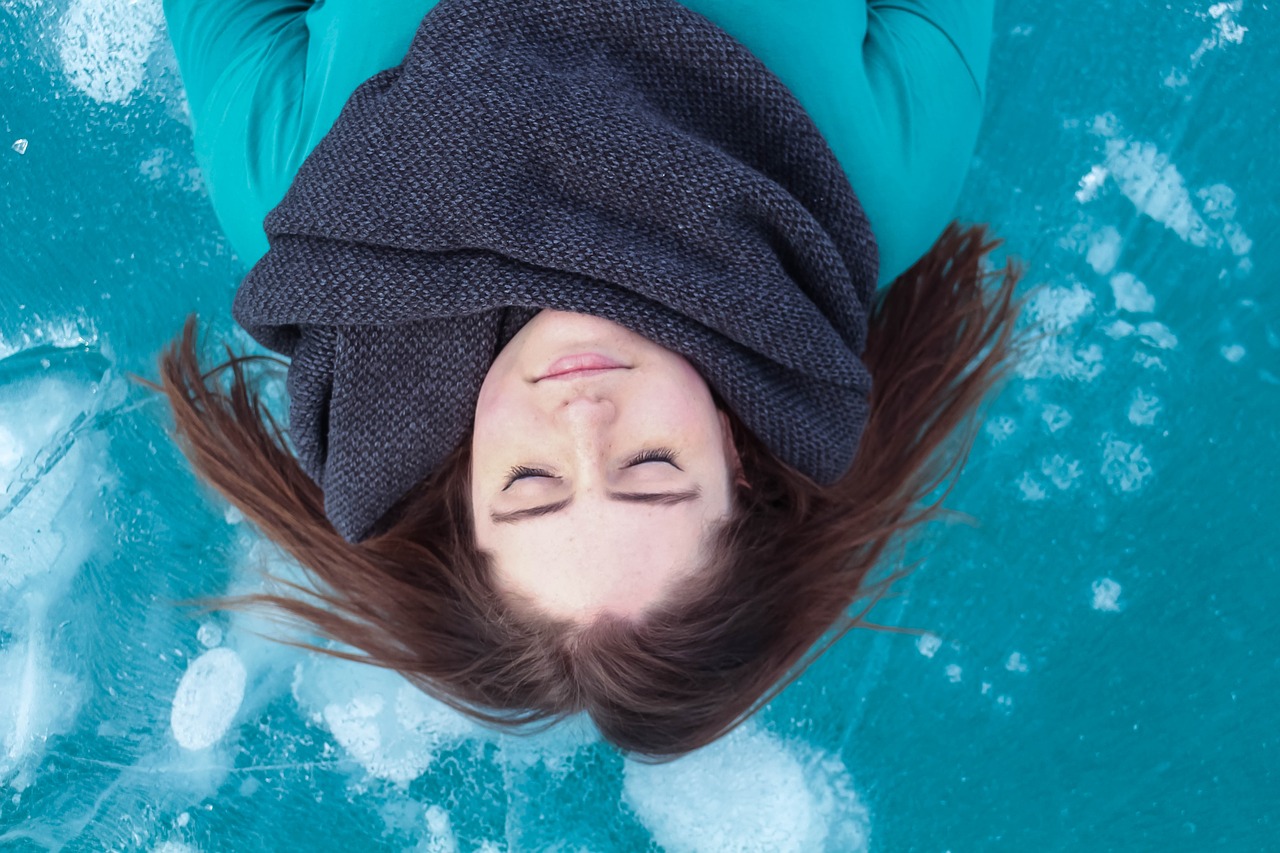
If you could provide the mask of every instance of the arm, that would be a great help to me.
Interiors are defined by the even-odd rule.
[[[247,265],[257,260],[268,248],[261,224],[267,213],[279,203],[305,157],[331,127],[350,94],[363,80],[400,62],[420,22],[436,0],[382,0],[376,3],[340,0],[164,0],[165,15],[190,104],[197,160],[203,169],[214,209],[236,252]]]

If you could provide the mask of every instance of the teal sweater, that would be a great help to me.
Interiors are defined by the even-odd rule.
[[[928,250],[952,215],[979,130],[995,0],[681,0],[746,45],[792,90],[828,141],[864,207],[880,248],[880,284],[888,283]],[[204,171],[215,212],[241,259],[251,265],[268,249],[262,219],[282,199],[303,160],[328,131],[354,89],[370,76],[400,63],[422,18],[437,0],[164,0],[165,14],[190,103],[197,159]]]

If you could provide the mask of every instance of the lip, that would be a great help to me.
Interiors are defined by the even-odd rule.
[[[599,353],[578,353],[558,358],[534,381],[539,382],[545,379],[575,379],[619,369],[629,369],[629,365],[624,364],[614,359]]]

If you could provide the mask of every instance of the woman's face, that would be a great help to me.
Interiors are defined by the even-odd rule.
[[[499,354],[486,376],[477,403],[472,444],[471,499],[479,547],[493,557],[499,587],[552,615],[586,621],[596,613],[633,614],[660,600],[670,583],[703,565],[708,534],[728,515],[738,462],[726,418],[715,406],[708,386],[686,359],[612,322],[589,315],[546,310],[536,315]]]

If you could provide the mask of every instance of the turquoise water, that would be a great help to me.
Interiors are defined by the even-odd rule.
[[[1280,169],[1276,165],[1279,9],[1254,0],[1186,5],[1007,3],[998,8],[986,122],[957,215],[990,222],[1028,266],[1026,286],[1043,285],[1027,320],[1053,332],[994,402],[950,504],[979,523],[933,526],[907,554],[925,561],[874,618],[931,632],[926,636],[853,633],[743,729],[671,766],[634,766],[573,724],[527,740],[482,730],[421,697],[392,674],[300,653],[256,636],[269,627],[222,614],[194,618],[172,600],[252,588],[270,553],[238,518],[192,478],[166,435],[166,412],[124,374],[151,374],[155,356],[191,310],[239,345],[228,308],[241,268],[219,233],[193,159],[181,88],[155,0],[0,0],[0,850],[798,850],[1262,850],[1280,847],[1278,567],[1280,363]]]

